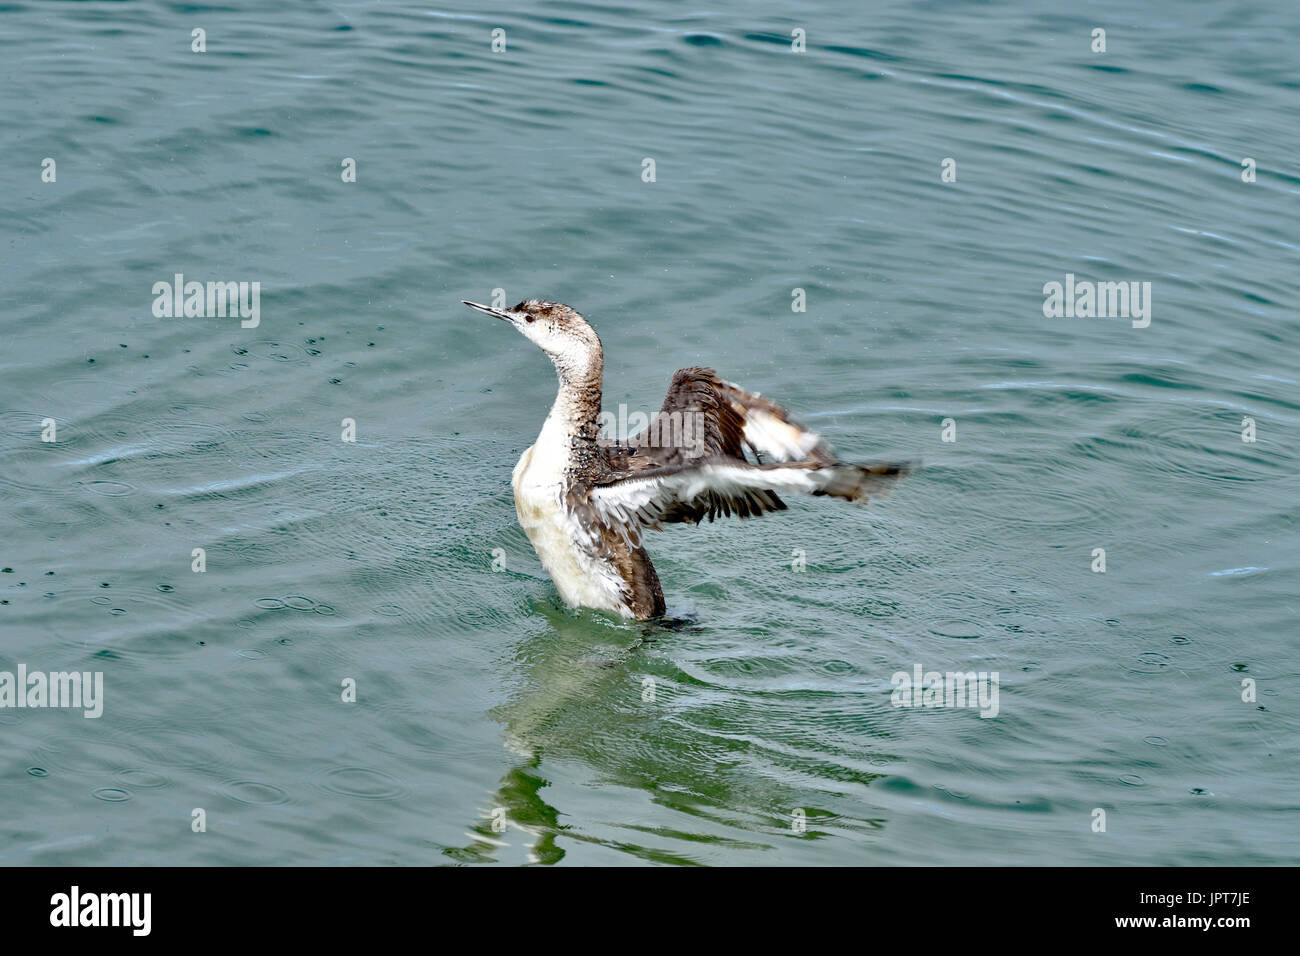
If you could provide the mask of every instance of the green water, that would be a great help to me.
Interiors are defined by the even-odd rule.
[[[9,3],[0,12],[0,116],[4,138],[0,426],[0,670],[103,672],[104,716],[65,709],[0,709],[0,864],[641,864],[1295,864],[1300,851],[1296,747],[1300,296],[1300,116],[1294,3],[1003,3],[737,5],[528,3],[494,9],[363,3],[255,5]],[[925,468],[871,508],[791,498],[789,513],[656,533],[648,542],[680,629],[650,629],[563,608],[514,518],[509,475],[555,394],[547,360],[508,328],[458,305],[496,290],[569,302],[589,317],[606,344],[606,407],[657,408],[673,370],[697,363],[783,402],[849,459],[922,458]],[[1000,674],[999,712],[893,707],[890,675],[914,668]],[[1043,285],[1066,278],[1151,283],[1149,327],[1121,318],[1045,318]],[[155,317],[153,284],[174,277],[261,283],[260,319]]]

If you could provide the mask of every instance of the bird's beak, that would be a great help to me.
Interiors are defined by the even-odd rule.
[[[513,316],[508,312],[466,300],[462,300],[465,305],[489,315],[513,323]]]

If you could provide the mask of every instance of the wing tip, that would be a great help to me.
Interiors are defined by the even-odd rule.
[[[903,461],[874,462],[869,464],[839,465],[834,467],[852,469],[854,476],[851,480],[851,486],[843,489],[843,494],[827,489],[827,493],[865,506],[872,497],[887,497],[897,482],[920,469],[921,463],[919,459]]]

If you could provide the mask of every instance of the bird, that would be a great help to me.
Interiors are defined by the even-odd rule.
[[[642,432],[624,440],[601,438],[603,346],[596,332],[578,311],[560,302],[527,299],[508,309],[462,300],[464,305],[508,323],[550,357],[558,378],[558,392],[535,443],[523,452],[511,475],[517,519],[566,605],[608,612],[628,620],[651,621],[667,613],[661,583],[644,545],[644,533],[677,523],[696,524],[722,516],[754,517],[788,509],[778,494],[803,493],[865,503],[914,469],[915,462],[881,462],[861,465],[841,462],[819,435],[798,424],[779,404],[723,379],[712,368],[690,367],[675,371],[661,408]]]

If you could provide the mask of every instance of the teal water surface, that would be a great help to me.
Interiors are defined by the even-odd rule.
[[[1294,864],[1300,855],[1297,753],[1300,407],[1300,100],[1293,2],[916,3],[427,5],[395,3],[18,3],[0,9],[0,99],[5,161],[0,388],[0,670],[102,672],[105,711],[0,708],[0,864],[53,864]],[[699,363],[784,403],[848,459],[921,458],[925,468],[866,509],[810,498],[763,519],[674,528],[648,540],[679,628],[649,628],[563,607],[514,518],[509,476],[555,394],[546,358],[509,329],[459,305],[497,291],[568,302],[588,316],[606,344],[606,408],[656,409],[674,369]],[[998,673],[999,711],[894,707],[892,675],[922,670]],[[260,282],[259,320],[155,315],[155,283],[185,280]],[[1081,280],[1150,283],[1150,319],[1045,316],[1045,284]]]

